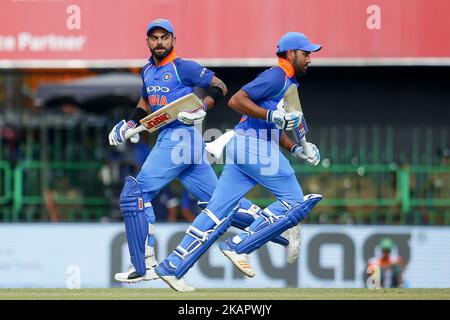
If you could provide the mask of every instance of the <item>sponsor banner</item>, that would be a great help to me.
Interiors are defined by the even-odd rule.
[[[276,41],[287,31],[297,31],[305,33],[312,41],[323,45],[323,49],[313,55],[313,62],[326,64],[356,64],[372,63],[376,64],[415,63],[437,64],[450,62],[450,44],[447,40],[450,23],[447,14],[450,9],[450,2],[446,0],[433,0],[433,6],[426,0],[379,0],[375,2],[368,0],[286,0],[281,4],[273,0],[248,0],[233,1],[185,0],[159,1],[125,0],[105,0],[44,1],[26,0],[3,0],[0,5],[0,67],[27,67],[142,66],[149,56],[145,38],[147,24],[157,18],[167,18],[174,24],[177,52],[183,57],[199,60],[207,65],[267,65],[275,62]]]
[[[447,247],[450,242],[450,227],[419,227],[303,225],[302,230],[301,254],[297,264],[287,264],[284,247],[269,243],[250,256],[250,262],[258,272],[254,279],[245,278],[219,251],[216,242],[186,276],[187,282],[199,288],[227,288],[264,287],[281,288],[286,287],[351,288],[365,287],[366,261],[379,252],[378,243],[383,237],[390,237],[397,244],[392,253],[402,255],[406,265],[404,276],[406,286],[422,288],[450,287],[450,252]],[[123,224],[4,224],[0,226],[0,288],[104,288],[121,286],[112,279],[114,274],[131,267]],[[188,224],[160,224],[156,226],[157,257],[160,261],[179,243]],[[167,288],[164,282],[159,280],[135,284],[135,288]],[[236,229],[230,230],[226,236],[236,234]]]

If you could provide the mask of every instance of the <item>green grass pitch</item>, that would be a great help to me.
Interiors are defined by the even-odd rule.
[[[198,289],[194,292],[182,293],[174,291],[170,289],[141,289],[119,288],[113,288],[109,289],[0,289],[0,300],[12,299],[17,300],[31,299],[60,300],[177,300],[317,300],[392,300],[390,299],[401,300],[427,299],[436,300],[450,300],[450,289],[329,289],[286,288],[268,289]]]

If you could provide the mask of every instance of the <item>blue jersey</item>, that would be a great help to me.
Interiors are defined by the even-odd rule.
[[[179,58],[176,56],[175,49],[156,67],[152,56],[147,64],[143,67],[141,73],[143,84],[141,95],[150,105],[153,112],[163,107],[169,103],[181,97],[193,92],[195,86],[208,89],[215,73],[205,68],[196,62]],[[179,126],[187,126],[177,120],[159,129],[173,128]]]
[[[266,70],[260,74],[252,81],[241,88],[243,89],[254,103],[263,108],[270,110],[276,110],[278,104],[283,97],[286,90],[294,83],[298,85],[295,77],[294,70],[291,64],[284,59],[280,58],[278,65]],[[277,132],[276,138],[279,139],[281,135],[281,130],[277,129],[275,125],[264,120],[251,117],[245,114],[241,119],[239,124],[235,126],[235,131],[241,134],[252,136],[267,140],[272,140],[271,132]]]

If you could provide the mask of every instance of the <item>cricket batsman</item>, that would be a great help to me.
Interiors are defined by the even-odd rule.
[[[276,53],[279,59],[278,65],[263,72],[234,95],[228,103],[231,108],[244,115],[235,129],[236,133],[228,143],[226,151],[226,164],[213,195],[207,206],[195,219],[181,242],[169,256],[156,267],[155,272],[175,290],[183,291],[184,283],[180,280],[201,256],[230,226],[233,213],[232,209],[247,192],[257,184],[261,184],[275,195],[277,200],[261,212],[260,216],[243,232],[219,244],[220,249],[246,276],[253,277],[256,271],[248,263],[248,255],[270,240],[296,225],[307,217],[314,206],[322,199],[322,195],[310,195],[304,196],[294,171],[286,157],[278,150],[280,146],[290,151],[295,158],[304,160],[311,165],[317,165],[320,160],[320,153],[316,146],[308,142],[307,148],[294,143],[284,131],[292,130],[301,124],[306,125],[301,112],[286,112],[283,107],[283,96],[288,87],[293,84],[299,85],[295,77],[306,73],[311,60],[310,53],[321,49],[321,45],[311,43],[305,35],[297,32],[288,32],[279,40]]]
[[[204,154],[204,141],[201,133],[193,126],[202,122],[208,109],[212,107],[227,94],[227,86],[214,73],[196,62],[182,59],[177,56],[174,48],[175,40],[174,29],[170,21],[163,19],[156,19],[147,26],[147,44],[152,54],[147,64],[143,68],[141,72],[143,84],[140,100],[127,121],[122,120],[114,126],[109,135],[109,143],[114,146],[124,143],[126,131],[136,127],[139,121],[151,113],[180,98],[193,92],[195,87],[206,89],[206,94],[202,101],[202,107],[194,111],[180,111],[176,120],[159,129],[157,140],[136,178],[127,177],[120,198],[120,208],[124,218],[130,256],[133,266],[129,271],[115,274],[115,280],[126,283],[133,283],[144,280],[152,280],[159,277],[153,270],[157,264],[154,249],[153,225],[155,221],[155,215],[150,201],[169,183],[176,178],[202,203],[208,203],[219,180]],[[234,211],[239,211],[232,225],[242,229],[249,226],[258,216],[259,208],[246,199],[242,199]],[[181,163],[173,158],[174,148],[188,152],[188,160]],[[285,246],[289,243],[285,238],[279,237],[274,240]],[[131,142],[135,143],[139,142],[139,134],[130,137]],[[181,283],[183,290],[190,291],[195,289]]]

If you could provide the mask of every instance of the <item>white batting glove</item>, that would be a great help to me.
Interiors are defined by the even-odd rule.
[[[135,122],[131,120],[127,122],[125,120],[121,120],[118,124],[115,125],[109,134],[109,144],[115,146],[122,144],[125,140],[125,132],[128,130],[136,127],[136,123]],[[135,143],[139,142],[140,138],[139,134],[136,134],[130,138],[131,143]]]
[[[183,123],[189,125],[196,125],[202,123],[206,115],[206,112],[202,109],[197,109],[193,111],[185,110],[183,110],[178,113],[178,120]]]
[[[309,153],[305,151],[303,147],[298,145],[294,145],[291,149],[291,152],[294,157],[298,160],[302,159],[303,160],[307,163],[312,166],[316,166],[319,164],[320,160],[320,153],[318,149],[314,144],[307,142],[306,143],[311,147],[307,148],[309,151]]]
[[[291,130],[294,128],[298,127],[298,126],[301,121],[303,115],[302,113],[298,111],[287,113],[281,110],[269,110],[267,114],[267,121],[270,123],[274,123],[275,125],[278,129],[287,130]]]

